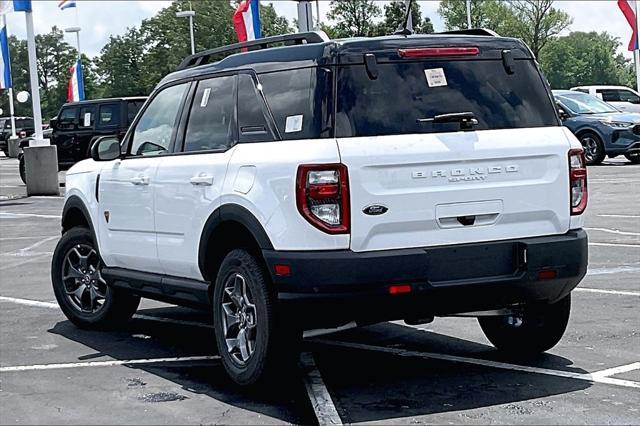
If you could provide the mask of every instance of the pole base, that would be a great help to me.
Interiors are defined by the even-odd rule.
[[[7,153],[9,158],[17,158],[19,153],[20,148],[19,147],[19,143],[20,139],[11,137],[8,140],[7,145],[8,143],[8,149]]]
[[[56,145],[47,145],[43,146],[33,146],[24,148],[25,171],[27,191],[27,196],[38,195],[50,195],[59,196],[59,191],[57,149]]]

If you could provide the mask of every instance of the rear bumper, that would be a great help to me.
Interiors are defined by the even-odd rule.
[[[413,318],[495,309],[526,302],[554,302],[567,295],[586,275],[588,248],[586,231],[576,230],[563,235],[429,248],[422,248],[359,253],[348,251],[288,252],[264,250],[263,254],[283,305],[298,310],[301,319],[315,326],[324,326],[355,320],[375,322],[394,319]],[[407,284],[411,286],[411,293],[389,295],[389,286]],[[274,271],[275,264],[290,265],[291,276],[277,276]],[[556,272],[554,278],[539,279],[538,272],[549,270]]]

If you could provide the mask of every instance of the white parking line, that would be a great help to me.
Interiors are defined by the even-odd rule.
[[[304,379],[306,390],[317,419],[320,425],[341,425],[343,424],[338,413],[331,397],[325,385],[320,372],[317,367],[312,354],[308,352],[301,353],[301,365],[304,371]]]
[[[28,306],[32,306],[52,309],[58,309],[59,307],[57,303],[46,302],[34,300],[17,298],[10,297],[0,296],[0,302],[8,302]]]
[[[621,247],[636,248],[640,248],[640,244],[633,244],[613,243],[600,243],[595,242],[591,243],[588,243],[589,246],[595,246],[616,247]]]
[[[616,229],[602,228],[590,228],[586,227],[583,229],[590,231],[596,231],[615,234],[621,235],[640,236],[640,233],[636,232],[622,231]]]
[[[42,237],[40,236],[22,236],[20,237],[0,237],[0,241],[4,241],[23,240],[29,240],[38,239]]]
[[[24,248],[13,252],[1,253],[0,254],[10,256],[25,256],[43,254],[52,254],[52,252],[32,252],[30,251],[46,243],[55,239],[59,239],[59,236],[51,236],[53,237],[48,237],[40,240]]]
[[[640,292],[628,291],[608,290],[600,289],[586,288],[580,287],[575,289],[574,290],[574,291],[583,292],[595,293],[610,294],[617,295],[632,296],[636,296],[640,297]]]
[[[30,257],[27,259],[19,262],[6,265],[0,266],[0,271],[17,267],[22,266],[28,263],[36,261],[44,258],[50,254],[41,254],[43,255],[38,255]]]
[[[191,356],[189,357],[176,357],[166,358],[144,359],[122,360],[83,362],[71,363],[49,364],[32,365],[14,366],[0,367],[0,372],[4,373],[9,372],[36,371],[39,370],[47,370],[92,367],[107,367],[125,365],[155,364],[162,363],[192,362],[197,361],[204,361],[219,360],[221,356]]]
[[[635,370],[640,369],[640,362],[635,362],[633,363],[617,367],[607,369],[591,373],[592,376],[597,377],[606,377],[623,373]]]
[[[34,218],[40,218],[57,219],[61,219],[61,215],[52,215],[34,214],[20,213],[0,212],[0,219],[11,219]]]
[[[596,216],[602,217],[621,218],[640,218],[640,215],[630,215],[612,214],[599,214]]]
[[[636,272],[640,271],[640,267],[632,266],[619,266],[621,267],[607,268],[598,268],[588,269],[587,275],[593,275],[591,276],[598,275],[614,274],[632,272]]]
[[[331,346],[387,353],[401,356],[428,359],[435,359],[459,363],[478,365],[486,367],[531,373],[560,377],[597,383],[603,383],[620,386],[640,389],[640,382],[604,377],[595,377],[589,373],[579,373],[513,364],[488,360],[444,354],[436,353],[412,351],[396,348],[376,346],[349,342],[331,341],[317,338],[316,342]]]

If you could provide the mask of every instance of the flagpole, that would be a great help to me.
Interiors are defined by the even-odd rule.
[[[15,120],[14,107],[13,92],[12,85],[8,89],[9,102],[10,116],[11,129],[12,135],[11,133],[11,138],[17,138],[15,127]],[[8,46],[8,31],[6,23],[6,15],[2,15],[2,20],[3,26],[7,32],[7,48]],[[9,72],[11,76],[11,64],[8,60]]]
[[[26,11],[25,14],[26,19],[27,41],[29,65],[29,72],[31,92],[32,105],[35,133],[35,139],[30,142],[30,146],[49,145],[49,141],[43,138],[42,127],[41,104],[39,89],[37,69],[36,54],[35,39],[33,17],[33,11]]]
[[[640,29],[639,25],[640,21],[638,14],[638,1],[634,1],[634,6],[635,10],[634,11],[636,23],[636,30],[635,34],[636,36],[634,54],[634,59],[636,75],[636,90],[640,91],[640,42],[638,33]]]

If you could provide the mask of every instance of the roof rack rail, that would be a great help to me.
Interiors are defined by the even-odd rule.
[[[196,53],[185,58],[180,64],[176,70],[180,70],[201,65],[208,64],[211,57],[225,54],[229,55],[243,49],[250,51],[255,50],[267,49],[273,44],[296,45],[318,43],[326,42],[330,40],[326,34],[322,31],[317,31],[313,32],[296,33],[263,38],[246,42],[237,43]]]
[[[467,35],[486,36],[499,37],[500,35],[494,31],[489,29],[483,28],[475,28],[473,29],[468,29],[454,30],[441,32],[438,34],[452,34]]]

